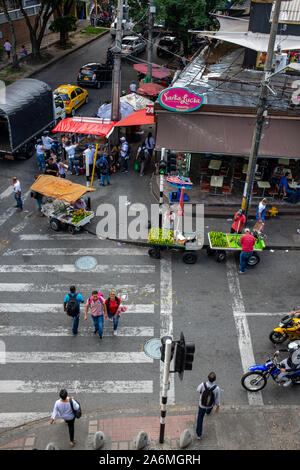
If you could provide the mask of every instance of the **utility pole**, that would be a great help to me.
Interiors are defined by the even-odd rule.
[[[149,16],[148,22],[149,26],[148,33],[147,54],[147,75],[151,83],[152,79],[152,72],[153,50],[153,37],[154,17],[156,12],[156,8],[154,4],[154,0],[150,0],[149,3],[150,3]]]
[[[246,220],[251,200],[253,187],[258,153],[264,123],[267,112],[267,105],[268,91],[269,77],[271,73],[276,36],[278,28],[279,19],[281,4],[282,0],[275,0],[275,5],[269,39],[268,48],[264,70],[264,77],[261,86],[261,90],[257,110],[256,121],[252,139],[251,149],[250,151],[248,169],[244,189],[242,203],[242,208],[245,212]]]
[[[120,121],[120,105],[121,83],[121,55],[122,33],[123,7],[123,0],[118,0],[117,20],[117,24],[115,41],[115,45],[112,49],[114,56],[114,64],[112,80],[112,92],[111,115],[111,121]]]
[[[161,398],[161,407],[160,422],[160,426],[159,443],[164,443],[164,438],[166,418],[167,408],[167,399],[169,384],[170,365],[171,359],[172,339],[168,338],[165,343],[165,354],[164,363],[163,378]]]

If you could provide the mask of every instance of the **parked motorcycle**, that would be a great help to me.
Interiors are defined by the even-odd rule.
[[[272,359],[271,356],[267,356],[265,365],[255,365],[249,368],[249,372],[245,373],[242,377],[241,382],[242,386],[249,392],[257,392],[261,390],[266,386],[267,382],[270,377],[279,385],[281,385],[285,382],[277,378],[280,373],[280,364],[277,360],[277,356],[275,352]],[[300,369],[289,375],[289,379],[290,378],[294,384],[300,384]]]
[[[292,313],[289,315],[287,315],[282,318],[277,328],[272,331],[269,336],[270,341],[275,344],[281,344],[287,340],[292,341],[300,338],[300,319],[297,315]]]

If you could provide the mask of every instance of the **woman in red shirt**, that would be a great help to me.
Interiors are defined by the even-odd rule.
[[[109,293],[109,296],[105,301],[107,312],[107,314],[110,320],[113,321],[114,327],[114,335],[117,335],[117,331],[120,313],[119,311],[119,307],[121,303],[121,299],[120,298],[116,296],[116,292],[115,289],[111,289]]]

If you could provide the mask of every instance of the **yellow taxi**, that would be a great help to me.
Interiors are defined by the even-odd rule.
[[[74,116],[76,109],[85,103],[88,103],[88,91],[78,86],[68,85],[62,85],[56,89],[54,93],[59,95],[63,100],[65,105],[66,113]]]

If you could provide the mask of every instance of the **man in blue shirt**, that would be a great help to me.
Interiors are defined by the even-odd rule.
[[[73,335],[77,335],[78,331],[79,322],[80,314],[80,303],[84,303],[84,299],[80,293],[76,294],[76,287],[71,285],[70,289],[70,293],[65,296],[64,303],[64,310],[69,316],[73,317],[73,326],[72,331]]]
[[[293,202],[294,197],[295,199],[296,192],[288,187],[287,176],[288,178],[289,174],[287,171],[284,176],[281,177],[280,182],[280,189],[282,189],[284,197],[288,196],[287,202]]]

